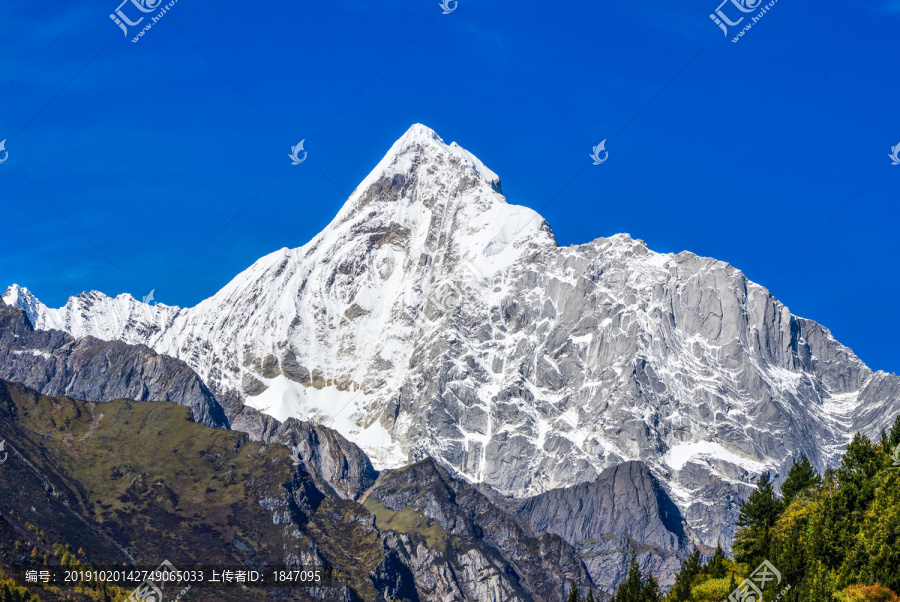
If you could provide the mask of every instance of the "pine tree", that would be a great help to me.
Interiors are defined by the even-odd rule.
[[[580,597],[579,590],[576,584],[572,582],[570,589],[569,595],[566,602],[580,602]]]
[[[858,432],[849,445],[836,472],[836,476],[844,498],[849,504],[848,508],[849,512],[856,512],[869,503],[874,495],[875,483],[873,478],[879,469],[878,457],[874,447],[868,439]]]
[[[863,581],[869,584],[877,583],[895,591],[900,591],[900,574],[897,569],[900,565],[900,475],[892,469],[876,491],[873,502],[866,512],[866,517],[857,541],[857,547],[859,551],[859,574],[845,575],[849,580]]]
[[[771,527],[776,521],[782,508],[780,501],[776,497],[769,473],[765,473],[760,479],[756,489],[740,507],[740,513],[737,523],[739,527]]]
[[[676,576],[676,581],[671,591],[671,595],[674,602],[686,602],[690,600],[694,579],[702,571],[702,560],[699,550],[695,547],[688,559],[684,561],[679,572]]]
[[[595,598],[594,597],[592,587],[590,587],[587,595],[585,599],[585,602],[596,602]]]
[[[890,431],[888,441],[890,447],[893,448],[900,444],[900,415],[898,415]]]
[[[787,506],[800,494],[809,488],[818,486],[821,482],[821,477],[810,462],[805,454],[801,454],[800,458],[794,462],[786,478],[781,487],[783,499],[783,505]]]
[[[658,583],[652,574],[648,576],[648,577],[642,588],[641,595],[641,602],[660,602],[662,599]]]
[[[737,525],[741,527],[736,534],[733,548],[735,560],[755,565],[769,556],[771,544],[770,530],[777,520],[783,508],[781,501],[777,497],[770,479],[770,475],[766,473],[760,479],[755,490],[751,494],[746,501],[741,504]]]
[[[614,602],[641,602],[641,573],[636,558],[636,554],[632,552],[628,573],[625,580],[621,583],[614,598]]]
[[[712,558],[706,566],[704,567],[703,572],[713,578],[717,579],[725,577],[726,573],[725,556],[721,544],[719,544]]]

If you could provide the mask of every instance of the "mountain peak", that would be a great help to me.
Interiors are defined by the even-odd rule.
[[[340,241],[346,252],[348,239],[361,240],[360,256],[373,253],[373,247],[389,243],[411,257],[413,263],[431,272],[430,263],[437,257],[452,256],[477,267],[481,274],[488,275],[516,260],[524,247],[534,245],[556,247],[556,242],[542,218],[530,208],[509,204],[500,190],[500,178],[473,154],[455,142],[447,143],[431,128],[418,123],[413,125],[393,144],[384,157],[352,193],[330,225],[310,244],[314,247],[327,241]]]
[[[417,143],[421,144],[435,141],[441,144],[445,144],[442,138],[432,129],[420,123],[415,123],[398,139],[397,144],[401,144],[404,147]]]
[[[411,126],[391,147],[384,157],[357,189],[357,191],[363,191],[372,183],[386,176],[411,173],[420,169],[423,164],[429,164],[455,157],[465,166],[473,171],[496,192],[500,192],[500,179],[497,174],[485,166],[481,160],[455,142],[448,144],[432,129],[422,124],[416,123]]]
[[[29,320],[34,324],[43,307],[40,301],[26,288],[13,283],[7,289],[2,297],[3,302],[8,306],[17,307],[25,311]]]

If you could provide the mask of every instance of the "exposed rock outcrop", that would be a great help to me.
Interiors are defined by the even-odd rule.
[[[35,330],[24,310],[0,302],[0,378],[21,383],[46,395],[53,396],[65,395],[81,399],[104,402],[125,398],[140,401],[167,401],[190,407],[194,421],[218,428],[228,428],[228,420],[217,400],[193,370],[182,361],[158,353],[143,345],[131,345],[117,341],[105,341],[92,337],[77,339],[59,330]]]
[[[663,586],[672,585],[675,574],[697,539],[687,526],[677,507],[647,467],[642,462],[627,462],[603,472],[596,480],[567,488],[555,489],[526,500],[518,507],[518,515],[535,531],[557,534],[574,546],[585,563],[595,583],[609,594],[624,577],[631,552],[638,553],[642,571],[655,574]]]

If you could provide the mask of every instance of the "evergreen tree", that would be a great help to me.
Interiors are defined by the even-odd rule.
[[[777,497],[770,479],[770,475],[766,473],[760,479],[756,488],[741,506],[737,524],[740,528],[735,536],[734,549],[735,559],[739,562],[745,562],[754,565],[770,556],[771,541],[770,530],[777,520],[783,508],[781,501]]]
[[[690,599],[694,579],[702,571],[702,560],[699,550],[695,547],[688,559],[684,561],[679,572],[676,577],[676,581],[671,591],[672,600],[675,602],[688,602]]]
[[[658,583],[653,575],[651,573],[648,577],[641,590],[641,602],[660,602],[662,599]]]
[[[769,527],[773,526],[781,512],[782,506],[776,495],[768,472],[758,481],[756,490],[741,504],[739,517],[737,523],[741,527]]]
[[[802,602],[817,602],[833,600],[833,595],[836,589],[833,573],[820,563],[818,566],[813,569],[804,584],[804,590],[801,596]]]
[[[620,584],[618,589],[614,598],[614,602],[642,602],[641,597],[641,575],[639,567],[636,560],[636,554],[632,553],[627,576],[625,580]]]
[[[566,602],[580,602],[580,597],[579,590],[576,584],[572,582],[570,589],[569,595]]]
[[[875,486],[874,477],[879,469],[878,457],[874,447],[868,439],[858,432],[849,445],[836,472],[837,480],[842,492],[842,496],[848,505],[847,510],[851,512],[856,512],[869,503],[874,495]]]
[[[801,454],[800,458],[794,462],[786,478],[781,487],[784,507],[789,505],[799,494],[812,487],[818,486],[821,482],[821,477],[809,461],[805,454]]]
[[[710,577],[717,579],[724,578],[726,575],[725,555],[720,543],[719,543],[712,558],[703,569],[703,572]]]
[[[589,587],[589,590],[587,595],[585,599],[585,602],[596,602],[595,598],[594,597],[592,587]]]
[[[658,583],[652,575],[648,576],[647,581],[642,581],[640,569],[636,559],[636,554],[632,553],[629,565],[629,570],[626,578],[620,585],[613,599],[613,602],[659,602],[661,599]]]
[[[809,518],[809,529],[806,539],[806,546],[811,564],[822,563],[827,568],[835,569],[840,566],[844,558],[849,540],[842,535],[846,530],[849,518],[836,483],[832,482],[824,488],[823,493],[814,513]]]
[[[900,415],[898,415],[891,429],[889,434],[888,441],[889,446],[893,449],[898,445],[900,445]]]
[[[857,565],[863,579],[856,574],[842,575],[848,581],[864,581],[869,584],[880,584],[896,592],[900,590],[900,574],[897,569],[900,565],[900,476],[897,471],[891,470],[876,491],[873,502],[866,512],[866,517],[857,541],[857,547],[859,551]],[[848,566],[843,568],[843,572],[857,567]]]

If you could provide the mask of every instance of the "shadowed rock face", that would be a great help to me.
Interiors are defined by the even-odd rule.
[[[518,514],[534,531],[558,534],[575,547],[585,562],[594,582],[608,592],[626,575],[628,559],[632,551],[639,551],[639,562],[645,572],[653,572],[663,585],[671,585],[682,560],[687,557],[691,542],[696,543],[696,536],[688,529],[678,509],[646,466],[640,462],[627,462],[603,472],[596,480],[571,487],[552,490],[529,499],[519,505]]]
[[[467,600],[503,600],[558,599],[565,594],[567,579],[585,583],[590,579],[583,563],[572,546],[556,535],[534,532],[472,485],[451,476],[449,472],[430,458],[402,469],[383,472],[374,486],[366,495],[369,502],[376,501],[389,511],[400,513],[411,511],[417,515],[435,522],[452,540],[463,540],[463,545],[448,544],[446,555],[457,574],[471,573],[482,575],[475,588],[469,583],[462,584],[461,590]]]
[[[308,467],[321,488],[327,489],[342,499],[356,500],[373,485],[378,475],[366,454],[357,446],[332,429],[315,423],[290,419],[283,423],[245,405],[232,420],[232,428],[249,434],[250,440],[284,445],[292,449],[296,458]]]
[[[59,330],[36,331],[23,310],[0,303],[0,378],[21,383],[46,395],[55,396],[63,395],[100,402],[106,402],[124,398],[140,401],[167,401],[190,407],[195,421],[215,428],[228,428],[228,419],[215,398],[192,369],[182,361],[162,355],[143,345],[130,345],[116,341],[104,341],[91,337],[77,339]]]
[[[374,484],[378,474],[365,454],[359,447],[347,440],[334,430],[308,422],[302,422],[295,419],[289,419],[277,428],[268,441],[285,445],[293,449],[297,457],[315,474],[319,475],[337,495],[344,499],[357,500]]]
[[[605,470],[596,480],[571,487],[552,490],[529,499],[520,506],[518,513],[537,531],[555,533],[572,542],[601,537],[614,533],[627,535],[638,544],[673,549],[683,549],[688,543],[688,536],[680,512],[644,464],[633,461]]]

